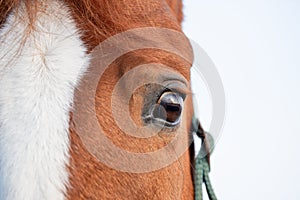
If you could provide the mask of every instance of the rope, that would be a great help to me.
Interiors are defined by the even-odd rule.
[[[199,121],[199,120],[195,119],[197,120],[193,120],[193,126],[196,133],[202,140],[202,143],[200,151],[197,156],[195,162],[195,200],[203,200],[203,195],[202,186],[204,182],[206,189],[206,191],[210,200],[217,200],[217,198],[212,187],[211,182],[209,177],[210,167],[210,152],[212,149],[214,143],[211,135],[203,130]]]
[[[196,174],[195,183],[195,200],[201,200],[203,199],[203,195],[202,188],[203,183],[205,184],[206,190],[210,200],[217,200],[217,198],[215,194],[212,186],[210,181],[209,174],[210,168],[206,158],[201,158],[197,156],[197,158],[195,164],[195,170]]]

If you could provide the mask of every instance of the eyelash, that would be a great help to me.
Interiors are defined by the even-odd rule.
[[[174,92],[172,90],[166,87],[164,87],[162,88],[160,93],[156,94],[156,103],[162,95],[166,92]]]

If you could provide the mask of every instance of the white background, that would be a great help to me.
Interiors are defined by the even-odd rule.
[[[226,119],[222,134],[218,141],[215,151],[212,157],[212,167],[211,178],[219,200],[300,200],[300,67],[300,1],[292,0],[286,0],[260,1],[256,0],[246,1],[223,1],[185,0],[185,20],[183,25],[185,33],[205,50],[216,65],[222,79],[226,96]],[[204,86],[201,83],[195,92],[199,93],[198,104],[203,125],[207,130],[211,117],[211,102]]]

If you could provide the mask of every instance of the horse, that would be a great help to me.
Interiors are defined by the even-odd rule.
[[[0,0],[0,7],[0,136],[0,200],[65,199],[194,199],[193,167],[194,153],[191,131],[193,108],[190,83],[190,68],[192,64],[192,49],[188,40],[171,37],[172,33],[158,36],[151,32],[154,28],[183,34],[181,24],[183,19],[182,0]],[[130,30],[143,28],[147,31],[137,36],[153,40],[160,36],[160,45],[173,44],[186,58],[162,49],[146,48],[127,52],[112,61],[97,82],[94,99],[95,116],[105,135],[113,145],[133,154],[140,154],[157,151],[169,144],[170,148],[160,154],[159,159],[150,159],[138,164],[124,157],[117,158],[125,160],[126,169],[121,170],[102,162],[90,151],[80,135],[76,125],[76,105],[85,104],[85,99],[75,93],[85,90],[80,87],[87,78],[90,70],[91,56],[97,46],[111,37]],[[135,137],[124,132],[115,121],[114,114],[122,116],[124,112],[123,106],[115,106],[110,102],[115,91],[116,99],[122,102],[134,81],[146,77],[164,80],[159,84],[145,84],[134,89],[128,98],[128,112],[136,125],[142,127],[149,123],[160,131],[148,137]],[[131,71],[145,64],[147,70],[139,70],[123,80],[119,89],[114,90],[119,80]],[[80,118],[80,123],[91,126],[93,120],[89,116]],[[126,47],[126,39],[114,45],[113,49],[122,49],[117,46]],[[110,155],[109,151],[97,151],[98,145],[91,145],[100,155]],[[172,162],[156,168],[151,168],[171,158]],[[127,123],[128,119],[120,117],[121,123]],[[87,139],[92,144],[96,136]],[[141,170],[137,173],[130,169]],[[142,167],[149,167],[144,172]],[[179,148],[181,152],[175,150]]]

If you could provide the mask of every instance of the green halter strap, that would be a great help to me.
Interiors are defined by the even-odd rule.
[[[210,152],[211,152],[214,145],[213,137],[208,133],[204,131],[200,124],[199,120],[194,117],[193,118],[193,128],[197,135],[197,136],[201,138],[202,142],[201,148],[196,158],[195,163],[195,175],[194,179],[195,189],[195,200],[202,200],[203,198],[202,186],[204,182],[206,189],[207,193],[210,200],[217,200],[217,198],[214,192],[209,178],[210,166]]]

